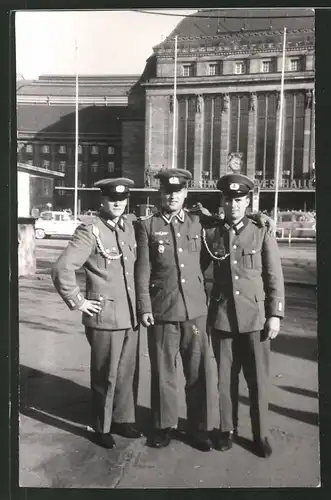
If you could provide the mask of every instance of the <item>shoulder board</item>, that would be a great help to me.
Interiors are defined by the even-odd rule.
[[[98,227],[94,224],[92,224],[92,232],[95,237],[99,237],[100,231]]]
[[[154,215],[155,214],[150,214],[150,215],[138,217],[138,220],[146,220],[151,219]]]

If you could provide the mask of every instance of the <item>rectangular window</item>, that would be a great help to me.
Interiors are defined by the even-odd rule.
[[[43,160],[42,167],[45,169],[49,169],[50,167],[50,161],[48,160]]]
[[[59,164],[59,171],[61,172],[65,172],[66,168],[66,161],[60,161]]]
[[[99,147],[97,146],[92,146],[91,149],[91,154],[94,155],[98,155],[99,153]]]
[[[268,73],[272,72],[272,62],[269,60],[264,60],[266,61],[262,61],[262,72],[264,73]]]
[[[97,173],[99,165],[98,162],[93,162],[91,166],[91,172],[96,173]]]
[[[59,187],[63,187],[65,186],[65,182],[64,179],[61,179],[57,181],[58,188]]]
[[[43,179],[42,190],[44,196],[49,196],[51,193],[50,184],[50,180],[48,179]]]
[[[59,148],[59,153],[64,154],[66,153],[66,146],[64,145],[60,145]]]
[[[239,62],[235,62],[235,66],[234,70],[235,74],[244,74],[245,72],[245,63],[242,61],[237,61]]]
[[[290,62],[290,71],[298,71],[300,70],[300,66],[299,62],[300,64],[299,58],[294,58],[296,59],[291,59]]]
[[[82,154],[83,150],[82,145],[78,145],[78,154]]]
[[[182,67],[182,76],[187,77],[194,76],[194,68],[193,64],[184,64]]]
[[[48,145],[42,145],[41,152],[45,154],[49,154],[50,152],[50,146]]]
[[[108,155],[112,155],[115,154],[115,148],[112,146],[108,146]]]
[[[111,161],[112,162],[108,162],[108,173],[110,173],[114,172],[115,168],[115,162]]]
[[[80,161],[78,161],[78,172],[81,172],[82,171],[83,163]]]
[[[27,144],[26,147],[26,152],[29,153],[33,153],[33,148],[32,144]]]
[[[211,76],[215,76],[219,75],[219,65],[216,63],[211,63],[213,64],[209,64],[209,75]]]

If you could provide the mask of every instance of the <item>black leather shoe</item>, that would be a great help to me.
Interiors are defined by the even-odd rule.
[[[207,431],[198,431],[194,433],[189,433],[188,435],[190,443],[194,448],[199,450],[200,451],[208,451],[212,450],[213,446]]]
[[[262,458],[269,458],[272,453],[272,449],[270,444],[268,440],[268,438],[264,437],[265,438],[258,439],[254,439],[254,448],[256,452],[256,454]]]
[[[233,440],[233,436],[231,432],[224,432],[218,431],[215,437],[214,448],[219,451],[226,451],[232,448]]]
[[[138,438],[142,436],[142,433],[131,423],[118,423],[114,422],[111,426],[111,432],[118,435],[128,438],[134,439]]]
[[[155,430],[153,435],[146,442],[147,446],[157,448],[161,448],[165,447],[169,445],[171,441],[170,428],[165,428],[167,429],[161,429]]]
[[[95,433],[95,440],[96,444],[105,448],[110,449],[114,448],[116,445],[115,441],[111,433],[105,433],[107,434],[99,433]]]

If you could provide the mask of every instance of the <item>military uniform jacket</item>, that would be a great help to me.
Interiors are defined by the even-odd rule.
[[[201,226],[198,216],[190,214],[182,210],[178,217],[173,217],[171,221],[166,215],[159,212],[148,218],[137,223],[137,246],[136,279],[137,307],[139,313],[153,313],[154,319],[167,322],[185,321],[187,319],[194,319],[207,314],[207,306],[203,280],[200,265],[201,239]]]
[[[136,244],[133,223],[127,218],[122,218],[120,226],[116,229],[113,223],[98,216],[92,223],[79,225],[67,247],[54,265],[52,271],[52,279],[58,292],[70,309],[77,309],[84,302],[84,297],[76,281],[76,271],[83,267],[86,274],[86,298],[90,300],[101,300],[102,310],[99,314],[95,314],[91,317],[83,313],[83,325],[98,329],[114,330],[131,328],[137,326],[136,309],[136,301],[134,283],[134,266],[136,255]]]
[[[284,283],[280,255],[276,239],[265,227],[261,227],[245,216],[235,229],[231,228],[226,222],[222,222],[204,231],[206,244],[203,249],[202,256],[202,268],[206,269],[211,260],[207,247],[211,253],[224,259],[214,262],[214,278],[209,307],[208,322],[213,328],[227,332],[236,332],[242,333],[262,330],[267,317],[276,316],[282,318],[284,314]]]

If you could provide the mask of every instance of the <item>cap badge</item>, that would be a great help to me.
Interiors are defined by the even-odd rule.
[[[123,185],[118,185],[117,187],[116,185],[115,191],[118,193],[123,193],[125,190],[125,186]]]
[[[177,177],[170,177],[169,180],[169,184],[179,184],[179,178]]]
[[[229,189],[234,191],[238,191],[240,187],[238,183],[231,183],[229,187]]]

